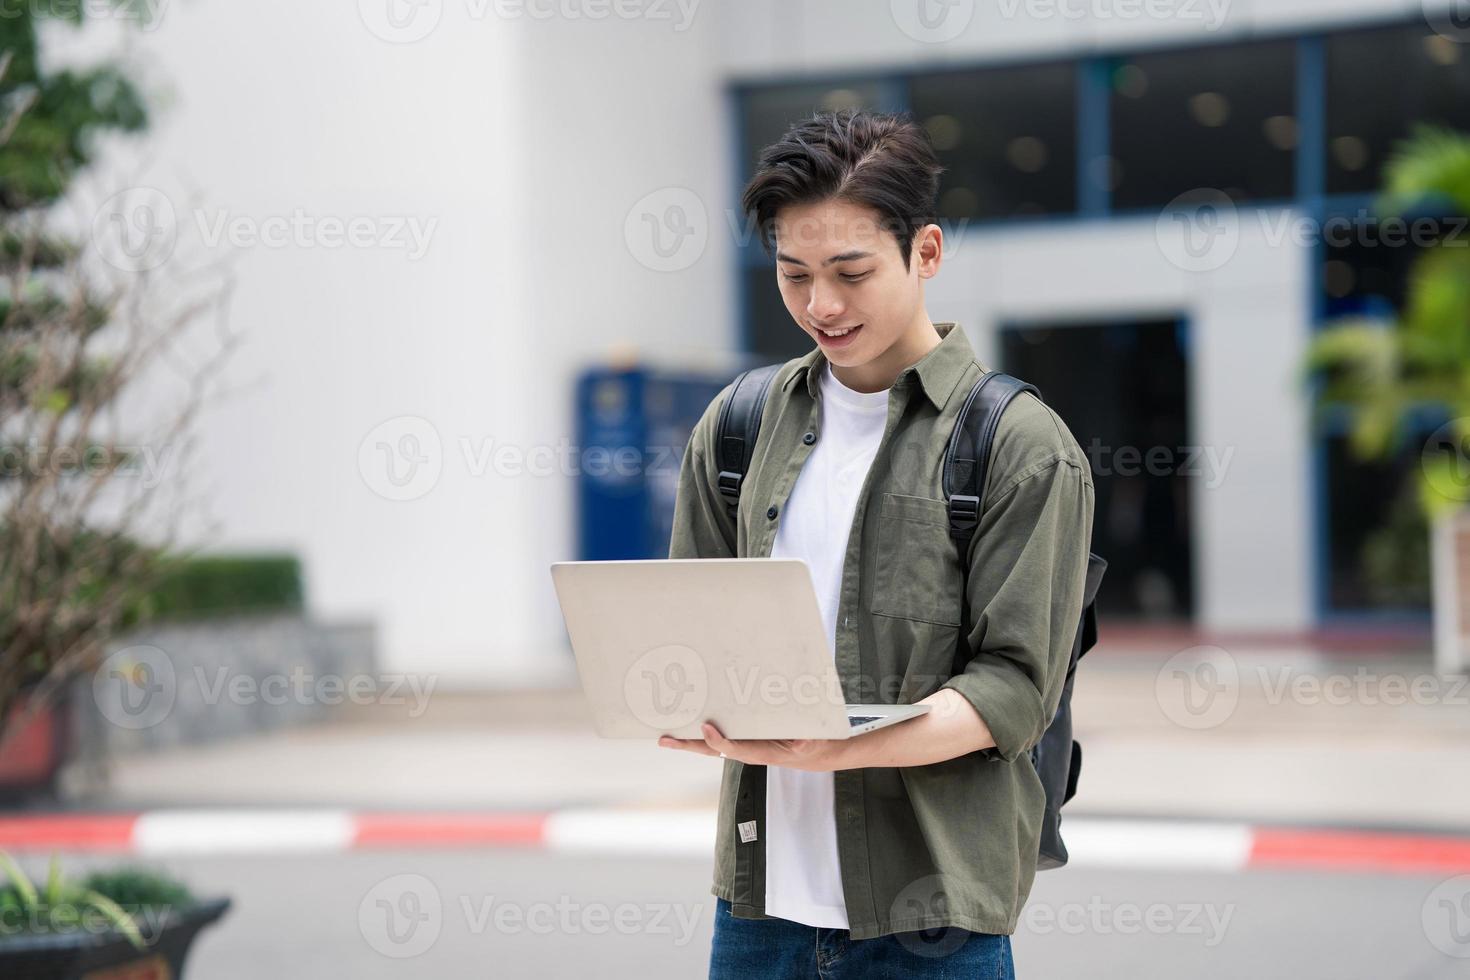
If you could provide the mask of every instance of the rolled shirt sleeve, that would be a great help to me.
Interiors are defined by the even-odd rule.
[[[992,733],[996,746],[980,750],[986,758],[1010,762],[1039,742],[1057,709],[1081,615],[1094,511],[1094,487],[1087,459],[1074,449],[1059,450],[1009,480],[985,506],[971,543],[967,596],[969,618],[968,649],[974,652],[964,669],[941,686],[957,690],[974,708]]]

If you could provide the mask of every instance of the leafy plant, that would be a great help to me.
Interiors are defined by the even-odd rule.
[[[1418,504],[1428,517],[1437,517],[1464,506],[1466,447],[1470,447],[1470,237],[1462,227],[1441,237],[1413,261],[1404,309],[1395,319],[1346,317],[1314,336],[1302,368],[1303,382],[1319,383],[1319,411],[1333,404],[1348,406],[1352,412],[1348,446],[1358,459],[1384,459],[1395,454],[1412,422],[1426,411],[1448,411],[1452,420],[1445,453],[1426,455],[1418,474]],[[1384,171],[1385,188],[1374,205],[1379,216],[1399,216],[1417,209],[1470,217],[1470,134],[1420,123],[1412,127],[1413,138],[1399,141]]]
[[[303,601],[300,560],[292,555],[251,555],[171,556],[160,560],[158,582],[142,600],[142,610],[149,618],[178,620],[227,613],[300,611]]]
[[[1391,504],[1384,525],[1369,532],[1364,541],[1361,554],[1363,579],[1372,601],[1380,605],[1403,607],[1423,606],[1431,601],[1432,592],[1429,529],[1413,485],[1406,480]]]
[[[122,214],[105,204],[90,224],[92,235],[60,233],[75,178],[93,164],[99,136],[142,131],[148,119],[141,93],[117,66],[50,68],[39,41],[43,20],[79,23],[101,10],[96,4],[21,4],[0,18],[0,720],[0,744],[53,704],[69,679],[96,667],[110,639],[149,616],[159,604],[150,592],[174,555],[173,533],[180,527],[189,429],[222,355],[190,367],[182,400],[155,397],[163,387],[155,366],[170,361],[174,344],[206,314],[221,316],[228,291],[211,270],[182,274],[165,264],[139,267],[105,254],[111,236],[127,237],[128,219],[156,215],[145,207]],[[140,464],[157,448],[172,452],[170,483],[139,478]],[[137,434],[137,412],[122,412],[146,385],[151,406],[148,435]],[[10,711],[27,686],[24,710]]]
[[[129,908],[141,911],[146,907],[178,909],[194,904],[195,899],[186,887],[176,881],[141,868],[126,868],[90,874],[80,882],[69,882],[62,877],[57,855],[52,853],[44,886],[38,889],[9,854],[0,850],[0,872],[10,883],[0,888],[0,921],[26,923],[30,932],[51,932],[77,921],[84,909],[94,909],[138,950],[146,949],[147,944]],[[61,910],[65,910],[65,922],[58,921]]]

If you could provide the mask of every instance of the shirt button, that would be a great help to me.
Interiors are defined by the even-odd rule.
[[[777,506],[773,505],[768,508],[767,513],[767,518],[773,519],[777,516],[778,510]]]
[[[803,435],[803,442],[808,445],[813,444],[816,440],[816,436],[814,432],[809,431]]]

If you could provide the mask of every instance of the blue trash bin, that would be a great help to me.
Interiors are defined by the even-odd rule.
[[[636,368],[595,368],[583,372],[576,383],[578,555],[583,560],[667,558],[680,462],[693,426],[710,402],[733,377]]]

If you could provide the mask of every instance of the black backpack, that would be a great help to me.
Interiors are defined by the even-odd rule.
[[[1041,399],[1037,388],[1001,372],[992,371],[979,377],[963,406],[947,448],[942,478],[949,509],[950,535],[959,550],[961,569],[968,574],[967,552],[982,509],[982,495],[992,443],[1004,409],[1015,396],[1026,391]],[[1108,562],[1089,551],[1081,615],[1057,712],[1030,754],[1045,791],[1045,810],[1036,868],[1044,870],[1064,866],[1069,858],[1060,834],[1060,809],[1075,795],[1081,766],[1081,745],[1072,738],[1071,699],[1077,662],[1097,641],[1095,598]],[[732,518],[736,513],[741,486],[751,460],[769,387],[781,363],[749,369],[738,375],[717,420],[716,449],[719,469],[718,486]],[[953,673],[960,672],[971,656],[965,641],[969,631],[967,604],[964,605]]]

